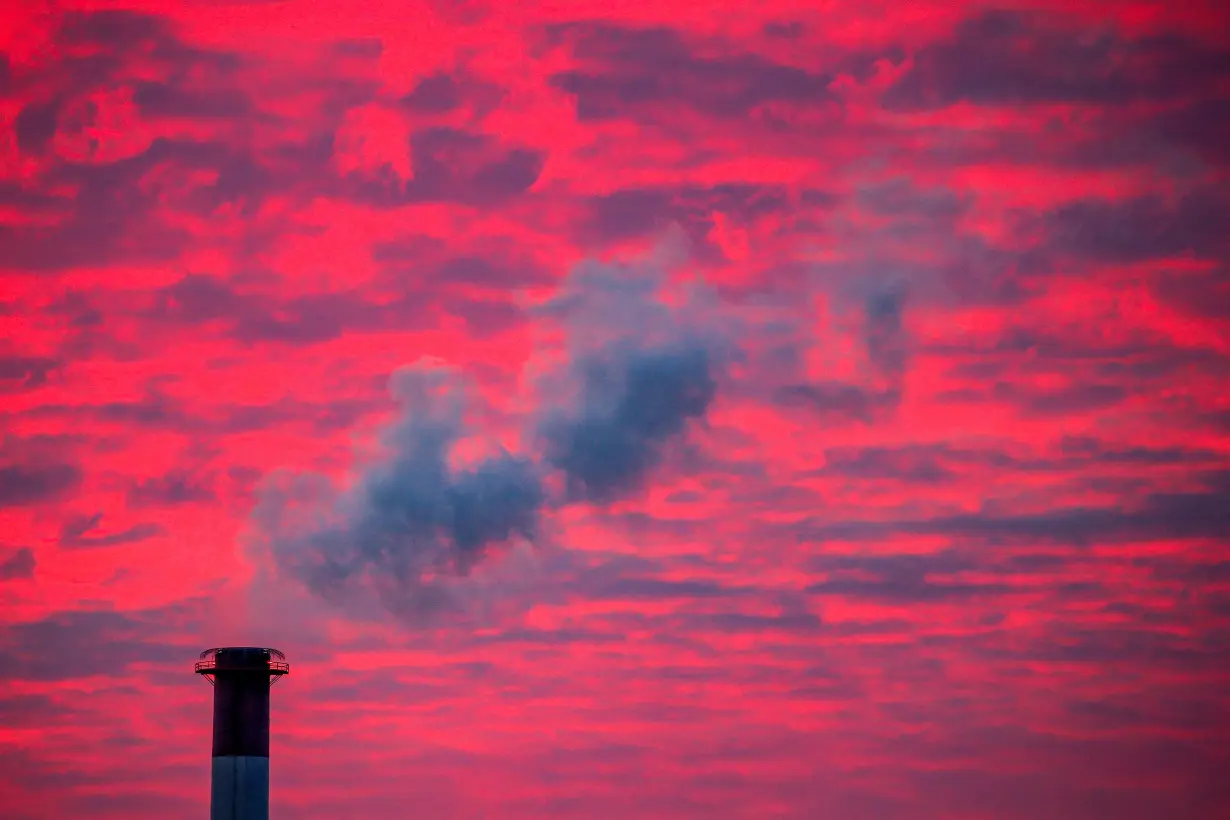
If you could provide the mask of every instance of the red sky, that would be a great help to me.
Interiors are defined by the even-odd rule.
[[[1230,19],[1217,2],[591,3],[170,2],[5,4],[0,59],[0,811],[10,818],[200,816],[208,802],[211,691],[190,666],[206,646],[255,643],[284,649],[294,671],[273,690],[272,806],[279,817],[1205,818],[1230,814],[1230,512],[1230,150]]]

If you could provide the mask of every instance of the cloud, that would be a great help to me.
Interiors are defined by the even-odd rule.
[[[1230,205],[1230,199],[1223,191],[1200,188],[1183,193],[1172,203],[1154,194],[1120,199],[1083,198],[1068,202],[1039,214],[1026,214],[1021,217],[1023,230],[1041,235],[1044,249],[1066,255],[1111,263],[1130,263],[1194,253],[1198,255],[1225,254],[1230,248],[1221,216]]]
[[[959,22],[950,38],[923,46],[913,55],[913,67],[896,82],[882,98],[887,107],[900,110],[930,109],[965,102],[988,105],[1015,105],[1054,102],[1118,105],[1139,101],[1164,101],[1216,88],[1230,73],[1230,60],[1224,52],[1179,35],[1149,35],[1127,40],[1106,21],[1094,26],[1074,26],[1061,15],[993,8]]]
[[[876,285],[863,298],[861,317],[862,344],[866,359],[866,378],[860,383],[824,379],[782,384],[775,389],[773,399],[781,407],[804,407],[813,415],[832,424],[854,420],[866,425],[881,420],[898,406],[902,398],[910,351],[910,339],[904,322],[905,286],[893,279]]]
[[[193,216],[214,215],[218,208],[232,204],[251,216],[268,195],[306,188],[320,192],[336,185],[327,167],[331,144],[296,132],[317,127],[303,118],[294,122],[258,108],[253,91],[262,63],[188,44],[166,18],[122,10],[64,13],[36,82],[23,87],[29,97],[14,124],[19,150],[41,160],[33,173],[20,175],[19,189],[28,197],[51,194],[62,215],[58,220],[24,220],[0,230],[0,253],[7,267],[41,273],[125,263],[165,262],[178,257],[193,240]],[[354,99],[365,92],[342,78],[301,78],[289,90],[299,94],[317,82],[317,117],[327,118],[339,98]],[[234,137],[234,125],[275,129],[278,137],[261,149]]]
[[[785,186],[729,183],[709,186],[691,184],[624,187],[587,198],[577,234],[583,245],[604,244],[682,229],[688,239],[697,261],[704,263],[723,259],[723,253],[711,236],[719,224],[732,224],[738,228],[784,217],[795,207]],[[822,196],[819,191],[807,190],[800,196],[807,197]]]
[[[506,241],[478,241],[470,247],[447,244],[428,236],[409,235],[398,239],[372,243],[371,259],[383,268],[385,277],[406,289],[408,280],[414,282],[415,297],[419,302],[431,300],[433,294],[442,293],[482,291],[501,298],[510,298],[521,290],[553,284],[557,276],[542,264],[526,256],[524,250]]]
[[[198,435],[223,435],[266,429],[276,424],[285,427],[302,425],[320,433],[352,425],[360,417],[376,407],[372,399],[337,399],[315,403],[284,399],[263,404],[222,401],[201,407],[163,393],[160,379],[153,379],[145,388],[145,397],[135,400],[110,401],[97,404],[46,404],[30,414],[36,417],[66,419],[86,418],[112,427],[172,431],[191,430]]]
[[[612,572],[604,573],[613,577],[604,580],[601,573],[591,573],[594,578],[581,580],[587,598],[602,601],[615,601],[699,599],[723,599],[748,594],[749,590],[729,587],[711,581],[701,580],[671,580],[659,578],[617,574],[619,567],[615,566]]]
[[[1167,303],[1192,316],[1223,321],[1230,320],[1230,264],[1224,262],[1221,267],[1205,272],[1190,272],[1180,275],[1162,276],[1154,284],[1154,292]],[[1224,357],[1216,356],[1218,366],[1225,368],[1228,364]]]
[[[33,578],[36,565],[36,560],[32,550],[26,546],[18,549],[0,561],[0,581],[4,581]]]
[[[1230,98],[1223,96],[1219,98],[1201,98],[1182,105],[1160,111],[1140,124],[1145,133],[1156,132],[1165,144],[1177,145],[1189,150],[1196,156],[1213,165],[1224,167],[1230,164]]]
[[[548,40],[569,42],[578,66],[552,75],[551,84],[575,98],[578,118],[583,121],[632,117],[649,119],[668,118],[683,109],[723,119],[743,122],[761,106],[776,102],[819,108],[833,99],[829,89],[833,77],[776,62],[749,52],[703,55],[692,49],[677,30],[666,28],[635,29],[600,23],[558,25],[548,30]]]
[[[0,507],[35,504],[63,497],[81,483],[82,475],[80,469],[73,464],[49,463],[11,464],[0,466]]]
[[[83,535],[98,526],[104,513],[98,512],[93,514],[82,514],[74,515],[66,519],[61,527],[60,536],[61,541],[74,539]]]
[[[199,477],[183,471],[173,471],[163,476],[151,478],[137,482],[128,490],[127,499],[128,504],[133,507],[164,506],[205,502],[213,500],[215,495],[208,482]]]
[[[29,103],[24,106],[18,116],[14,125],[14,130],[20,150],[28,154],[40,154],[47,148],[56,132],[60,106],[58,100],[44,103]]]
[[[980,569],[977,564],[951,551],[941,553],[852,556],[826,556],[813,561],[814,568],[829,573],[829,578],[806,587],[807,592],[819,595],[837,595],[897,604],[917,604],[958,601],[974,598],[994,598],[1014,593],[1013,586],[999,581],[991,582],[967,580],[954,576]]]
[[[165,19],[155,16],[127,10],[101,10],[87,12],[73,11],[64,15],[58,37],[64,43],[72,45],[97,45],[113,51],[129,51],[151,42],[163,41],[167,37],[168,25]]]
[[[439,126],[416,130],[410,137],[412,178],[404,181],[387,166],[380,172],[350,172],[336,185],[341,196],[375,207],[397,207],[416,202],[455,202],[475,206],[491,207],[504,204],[526,193],[537,181],[545,163],[546,153],[536,148],[504,144],[493,136],[452,127]]]
[[[1137,504],[1115,507],[1069,506],[1037,512],[1010,513],[990,510],[907,520],[825,522],[817,520],[803,529],[802,538],[822,540],[868,539],[903,534],[934,535],[994,543],[1036,541],[1084,546],[1109,543],[1130,543],[1166,540],[1222,538],[1230,524],[1230,511],[1224,503],[1230,488],[1230,473],[1215,470],[1202,476],[1199,488],[1148,493]]]
[[[412,326],[423,322],[429,317],[428,304],[407,294],[388,302],[353,292],[327,293],[307,293],[283,300],[266,294],[243,292],[222,279],[201,274],[188,274],[156,293],[154,302],[144,315],[173,323],[201,324],[217,322],[235,339],[246,343],[273,342],[295,345],[308,345],[332,340],[350,332],[375,332]]]
[[[450,74],[438,73],[420,80],[413,90],[403,99],[404,104],[416,112],[441,113],[453,110],[461,104],[461,90],[456,80]]]
[[[1009,471],[1019,475],[1094,471],[1100,468],[1127,466],[1139,471],[1176,466],[1215,468],[1221,458],[1216,451],[1192,447],[1148,447],[1115,442],[1087,436],[1064,436],[1044,453],[1001,446],[957,447],[945,444],[907,444],[898,446],[830,447],[825,450],[825,464],[813,474],[863,481],[902,482],[923,486],[958,483],[971,472]]]
[[[783,385],[775,391],[775,401],[782,407],[805,407],[812,413],[823,419],[838,423],[842,421],[855,420],[865,424],[870,424],[895,405],[894,397],[889,394],[853,384],[828,381],[817,381],[805,383]]]
[[[1130,395],[1128,388],[1115,384],[1092,382],[1076,382],[1057,388],[1040,388],[1008,382],[997,382],[994,386],[995,401],[1016,404],[1026,415],[1060,417],[1100,410],[1123,403]]]
[[[964,466],[958,462],[961,455],[941,446],[916,445],[901,447],[865,447],[859,448],[839,447],[826,449],[823,473],[861,480],[878,481],[897,481],[922,484],[933,484],[955,481],[960,473],[953,467]],[[950,466],[950,460],[958,463]]]
[[[60,546],[72,549],[85,549],[118,546],[142,541],[165,534],[165,529],[161,525],[150,523],[139,523],[117,531],[100,534],[90,534],[99,526],[104,514],[100,512],[92,515],[84,515],[74,516],[66,520],[62,527],[59,542]]]
[[[0,228],[0,250],[8,267],[37,272],[53,272],[84,265],[108,265],[120,262],[166,261],[178,255],[186,238],[183,231],[162,221],[157,198],[149,185],[140,185],[156,168],[168,166],[186,170],[200,165],[204,159],[213,165],[207,148],[197,144],[155,140],[146,150],[132,156],[101,163],[64,163],[53,167],[41,184],[47,187],[75,187],[77,195],[70,200],[72,212],[54,224],[22,224]]]
[[[56,358],[23,356],[0,356],[0,382],[20,383],[21,388],[28,389],[43,385],[51,372],[60,368],[63,363]]]
[[[192,89],[161,81],[143,81],[137,83],[133,93],[133,101],[145,117],[180,117],[198,119],[239,119],[250,117],[254,112],[253,105],[247,94],[236,88]]]
[[[398,289],[391,295],[363,288],[337,292],[306,292],[289,298],[244,287],[237,282],[205,274],[187,274],[153,293],[138,315],[170,325],[213,325],[232,339],[245,343],[274,343],[302,346],[324,343],[355,333],[383,333],[434,326],[442,309],[473,324],[476,333],[498,333],[522,321],[521,311],[508,294],[508,289],[542,283],[544,272],[527,259],[500,259],[494,249],[486,255],[446,255],[426,243],[404,240],[381,243],[373,247],[372,258],[388,269],[387,280]]]
[[[132,614],[98,610],[59,611],[36,621],[12,622],[0,627],[0,680],[45,682],[70,680],[98,675],[113,676],[121,674],[133,663],[182,661],[184,649],[167,641],[171,627],[160,622],[159,613],[154,611]]]

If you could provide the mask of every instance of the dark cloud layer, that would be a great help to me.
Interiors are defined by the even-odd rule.
[[[39,463],[35,464],[14,464],[0,465],[0,507],[34,504],[61,497],[80,484],[83,475],[76,465],[70,464]]]
[[[960,102],[1005,105],[1054,102],[1120,104],[1142,101],[1164,101],[1214,88],[1230,74],[1230,58],[1224,50],[1176,35],[1127,38],[1107,25],[1090,30],[1041,13],[1011,10],[990,10],[960,22],[949,40],[927,45],[914,55],[914,67],[886,93],[884,102],[892,108],[913,109],[941,107]]]
[[[102,512],[91,515],[74,516],[67,520],[61,528],[59,543],[62,547],[70,549],[86,549],[119,546],[144,541],[165,534],[165,528],[155,523],[137,523],[121,529],[110,531],[96,532],[103,518]]]
[[[39,682],[64,681],[100,675],[111,675],[135,663],[161,663],[181,660],[183,651],[169,641],[167,627],[158,623],[156,613],[143,613],[144,617],[127,615],[119,612],[94,610],[79,610],[55,613],[37,621],[7,624],[0,632],[0,680],[17,680]]]
[[[19,385],[23,388],[30,388],[39,386],[45,383],[50,373],[60,367],[62,363],[56,358],[23,356],[0,356],[0,383],[7,382]]]
[[[492,207],[504,204],[528,191],[538,179],[545,162],[543,153],[530,147],[502,145],[495,137],[454,128],[441,126],[414,132],[410,142],[411,163],[415,173],[409,180],[403,180],[386,167],[380,172],[353,172],[334,185],[326,180],[342,196],[376,207],[398,207],[417,202],[454,202],[481,207]]]
[[[830,101],[829,87],[832,77],[781,64],[752,53],[707,56],[694,50],[673,29],[629,29],[600,24],[575,25],[554,28],[549,37],[571,43],[579,67],[553,75],[552,84],[575,97],[578,117],[582,120],[602,120],[632,115],[651,119],[668,117],[678,109],[692,110],[721,119],[741,119],[752,115],[759,106],[779,102],[818,107]]]
[[[207,478],[194,475],[186,471],[173,471],[163,476],[150,478],[136,483],[128,490],[127,503],[133,507],[162,506],[208,502],[215,498],[215,494]]]
[[[931,534],[996,543],[1036,541],[1084,546],[1193,538],[1216,539],[1224,537],[1230,524],[1230,510],[1225,503],[1230,490],[1230,473],[1213,472],[1203,476],[1202,486],[1184,491],[1160,491],[1149,493],[1137,503],[1124,507],[1063,507],[1039,512],[1010,514],[991,511],[939,516],[930,519],[828,523],[817,521],[815,526],[806,528],[806,536],[827,540],[876,538],[898,533]]]
[[[1117,200],[1099,199],[1081,199],[1061,205],[1041,215],[1025,218],[1027,229],[1042,233],[1050,250],[1109,263],[1129,263],[1189,254],[1226,254],[1230,249],[1224,217],[1230,200],[1223,191],[1202,188],[1184,193],[1173,204],[1156,195]]]
[[[0,561],[0,581],[6,581],[20,579],[28,579],[33,577],[37,563],[32,550],[28,547],[23,547],[11,552]]]

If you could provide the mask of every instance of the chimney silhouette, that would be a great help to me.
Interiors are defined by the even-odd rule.
[[[269,813],[269,780],[270,686],[290,670],[283,653],[276,649],[255,647],[227,647],[204,650],[194,670],[210,681],[214,690],[211,801],[210,820],[267,820]]]

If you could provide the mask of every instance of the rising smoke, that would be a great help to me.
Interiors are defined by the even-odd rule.
[[[716,395],[720,375],[737,354],[735,324],[717,325],[721,310],[710,292],[696,286],[674,295],[677,300],[669,304],[662,300],[658,277],[614,266],[584,265],[574,271],[560,296],[544,308],[544,315],[562,321],[567,329],[566,364],[546,382],[545,405],[557,408],[543,413],[536,426],[545,462],[564,474],[568,500],[607,503],[638,490],[662,457],[667,445],[683,433],[689,421],[703,419]]]
[[[357,590],[376,589],[387,608],[405,617],[424,618],[451,606],[450,589],[491,551],[518,539],[534,541],[541,509],[550,500],[547,479],[558,474],[565,489],[555,503],[609,503],[640,489],[672,441],[684,436],[689,423],[703,418],[715,397],[724,367],[735,355],[733,322],[718,333],[713,299],[698,287],[666,295],[660,271],[585,264],[573,271],[556,299],[536,309],[541,318],[564,329],[564,343],[558,362],[537,379],[539,412],[527,418],[525,440],[533,444],[535,457],[501,453],[465,466],[453,465],[455,446],[472,434],[463,421],[472,402],[463,376],[439,363],[423,362],[398,370],[389,383],[399,407],[397,419],[381,432],[378,454],[358,461],[350,482],[341,486],[320,475],[275,475],[263,484],[254,518],[255,529],[281,573],[297,579],[318,595],[341,602]]]
[[[681,433],[689,420],[703,417],[716,394],[715,363],[709,351],[703,347],[686,347],[649,351],[624,350],[613,352],[610,358],[582,363],[581,375],[583,396],[578,413],[558,415],[545,421],[540,430],[546,445],[545,460],[566,475],[569,499],[608,502],[639,488],[649,471],[659,462],[665,443]]]
[[[554,299],[531,309],[539,325],[563,331],[538,353],[531,378],[534,409],[523,418],[525,453],[518,455],[499,449],[493,457],[458,463],[458,445],[475,437],[465,420],[474,402],[464,375],[438,362],[423,361],[398,370],[389,381],[398,416],[380,434],[376,455],[357,457],[350,481],[340,484],[320,475],[271,475],[262,485],[253,523],[259,545],[272,557],[279,574],[293,577],[321,597],[343,602],[377,592],[386,608],[405,618],[424,619],[453,606],[463,579],[491,553],[516,542],[535,542],[544,507],[582,503],[606,505],[636,494],[690,427],[703,423],[719,391],[732,383],[731,366],[749,361],[740,342],[755,333],[703,286],[670,287],[661,266],[650,262],[633,266],[587,263],[574,268]],[[816,405],[842,404],[852,416],[871,418],[878,409],[899,399],[908,353],[903,323],[904,289],[880,288],[866,297],[862,312],[864,346],[876,386],[815,383],[773,388],[788,399],[791,391],[812,391],[801,397]]]
[[[466,384],[462,376],[442,365],[423,361],[395,372],[389,388],[400,407],[397,419],[382,433],[380,454],[359,465],[351,484],[344,489],[319,476],[277,476],[263,486],[255,517],[280,570],[301,580],[314,592],[326,598],[343,599],[352,584],[366,580],[381,593],[387,605],[406,615],[425,616],[445,604],[445,586],[440,580],[465,574],[483,558],[488,548],[517,536],[532,540],[544,495],[537,467],[527,459],[504,453],[461,469],[449,465],[453,447],[465,433]]]

